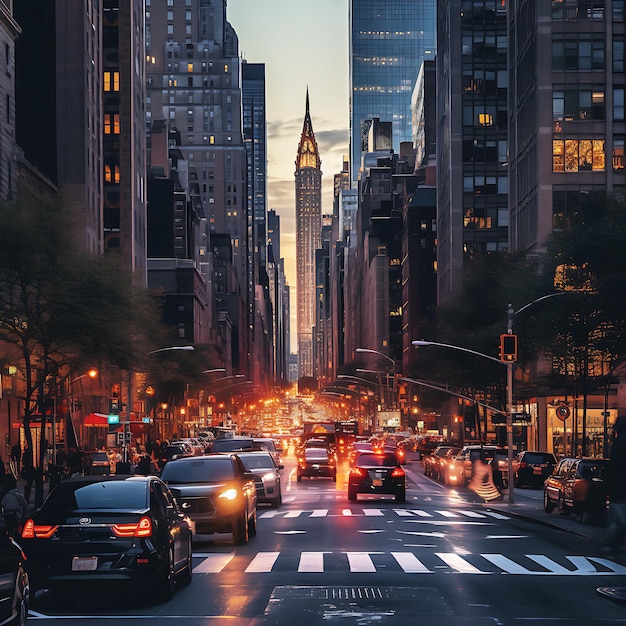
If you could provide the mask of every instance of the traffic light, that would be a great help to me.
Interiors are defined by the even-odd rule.
[[[514,362],[517,360],[518,346],[518,337],[514,334],[502,334],[500,337],[500,360],[503,362]]]

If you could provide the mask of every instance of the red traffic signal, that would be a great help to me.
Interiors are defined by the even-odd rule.
[[[517,360],[518,346],[518,339],[517,335],[511,334],[502,334],[500,337],[500,360],[503,362],[514,362]]]

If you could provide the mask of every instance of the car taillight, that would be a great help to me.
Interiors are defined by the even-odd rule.
[[[358,467],[353,467],[350,472],[352,476],[362,477],[366,476],[367,472],[363,469]]]
[[[395,478],[398,477],[404,477],[405,475],[405,473],[403,469],[401,468],[396,468],[392,471],[391,476]]]
[[[22,533],[22,538],[30,539],[37,538],[50,538],[55,532],[59,525],[35,525],[34,520],[28,519],[23,528]]]
[[[527,467],[528,466],[526,462],[521,462],[520,464],[520,468],[522,468],[522,469]]]
[[[125,538],[132,537],[148,537],[152,535],[152,520],[148,517],[142,517],[137,523],[117,524],[113,525],[112,529],[114,534],[119,537]]]

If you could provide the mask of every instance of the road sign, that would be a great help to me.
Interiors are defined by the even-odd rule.
[[[570,414],[570,408],[565,404],[561,404],[556,410],[556,414],[557,418],[563,421],[564,421],[569,418]]]
[[[513,413],[512,414],[512,421],[515,422],[530,422],[530,414],[525,412],[515,412]]]
[[[109,414],[108,417],[108,424],[119,424],[119,414]]]

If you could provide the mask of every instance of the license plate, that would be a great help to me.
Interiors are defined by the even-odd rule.
[[[542,469],[538,467],[534,468],[533,469],[533,473],[536,474],[540,474],[542,473]]]
[[[374,487],[378,487],[382,486],[383,482],[383,480],[381,479],[373,479],[373,485]]]
[[[95,571],[97,568],[97,557],[73,557],[72,562],[72,571]]]

